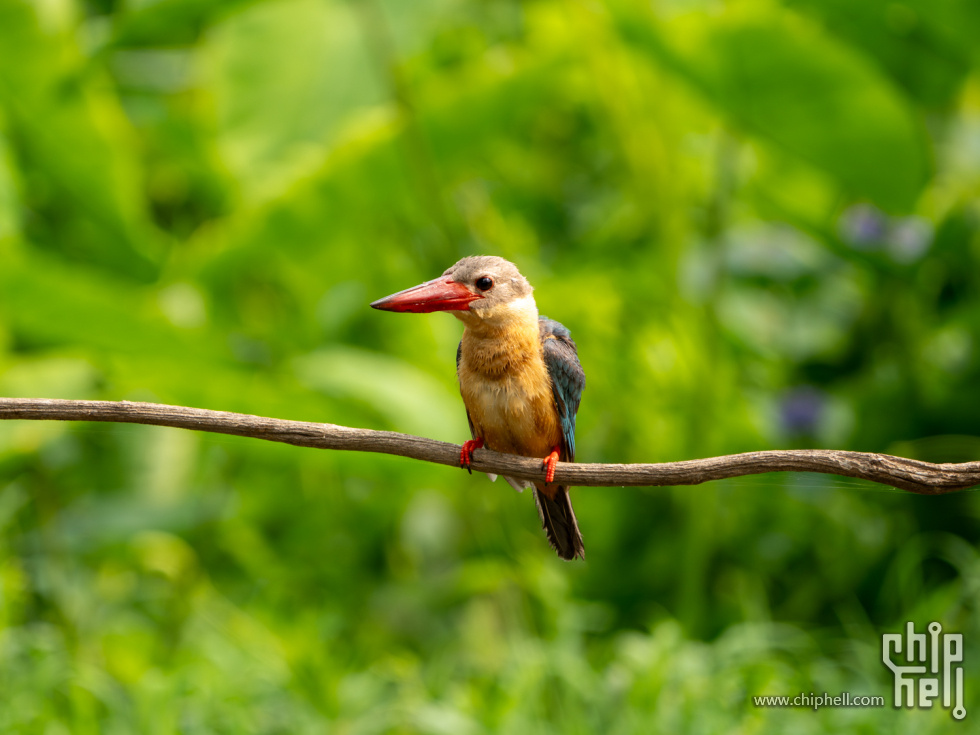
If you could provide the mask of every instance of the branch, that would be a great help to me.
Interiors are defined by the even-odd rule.
[[[555,482],[577,486],[660,486],[689,485],[745,475],[787,471],[824,473],[864,479],[920,494],[941,495],[980,484],[980,462],[936,464],[887,455],[835,450],[777,450],[656,464],[606,464],[558,463]],[[335,425],[275,419],[250,415],[152,403],[38,399],[0,398],[0,419],[119,422],[155,425],[249,437],[306,447],[384,453],[458,467],[460,446],[395,432],[360,429]],[[543,480],[541,459],[527,458],[480,449],[474,454],[472,469],[531,480]]]

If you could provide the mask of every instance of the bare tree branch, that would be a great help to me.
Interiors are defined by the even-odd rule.
[[[939,495],[980,484],[980,462],[936,464],[887,455],[835,450],[777,450],[656,464],[606,464],[558,463],[555,482],[577,486],[652,486],[689,485],[746,475],[785,471],[826,473],[863,479],[922,494]],[[314,448],[386,453],[458,467],[460,446],[395,432],[360,429],[335,425],[275,419],[250,415],[152,403],[38,399],[0,398],[0,420],[50,420],[136,423],[236,435]],[[541,461],[482,449],[474,453],[472,469],[531,480],[543,480]]]

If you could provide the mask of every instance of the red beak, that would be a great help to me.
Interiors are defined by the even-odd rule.
[[[463,285],[443,276],[383,298],[369,304],[373,308],[395,312],[426,313],[440,311],[469,310],[470,302],[484,297],[472,292]]]

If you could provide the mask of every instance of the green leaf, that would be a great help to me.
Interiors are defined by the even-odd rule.
[[[976,42],[980,31],[980,5],[974,0],[906,0],[906,5],[897,7],[893,5],[888,8],[893,14],[901,13],[898,17],[902,19],[911,27],[920,23],[925,26],[938,38],[939,42],[949,47],[955,47],[958,53],[971,60],[975,66],[980,60],[980,45]]]
[[[239,182],[246,201],[263,200],[281,193],[296,180],[322,164],[328,143],[352,110],[381,102],[383,96],[372,60],[368,57],[353,8],[341,3],[326,3],[315,0],[289,0],[283,3],[257,5],[224,20],[207,39],[201,55],[209,92],[213,96],[219,147],[222,157]]]
[[[157,247],[141,195],[141,170],[135,135],[112,89],[98,67],[79,51],[70,19],[55,17],[51,9],[14,1],[0,4],[0,100],[7,119],[12,141],[18,143],[22,169],[28,172],[28,205],[45,216],[33,218],[45,240],[81,259],[90,259],[144,279],[153,275],[151,252]]]
[[[462,420],[464,414],[462,406],[439,381],[430,375],[397,358],[349,347],[333,347],[296,359],[296,371],[302,383],[329,395],[362,401],[390,421],[392,426],[404,432],[457,442],[469,434]]]
[[[0,241],[19,234],[21,224],[19,194],[17,190],[17,182],[10,149],[6,138],[0,128]]]
[[[868,198],[889,211],[907,210],[916,202],[930,172],[922,129],[900,92],[860,53],[823,33],[789,11],[732,11],[713,18],[695,14],[678,18],[660,28],[637,18],[620,19],[620,30],[639,49],[692,83],[736,125],[773,143],[834,177],[848,194]]]

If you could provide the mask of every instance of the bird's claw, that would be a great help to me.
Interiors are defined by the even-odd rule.
[[[465,469],[472,475],[472,471],[470,466],[472,459],[472,454],[474,450],[482,448],[484,444],[482,437],[465,441],[462,446],[460,456],[460,466]]]
[[[556,446],[549,455],[542,460],[542,465],[546,472],[546,476],[545,480],[546,484],[551,484],[554,480],[556,465],[559,459],[559,450]]]

